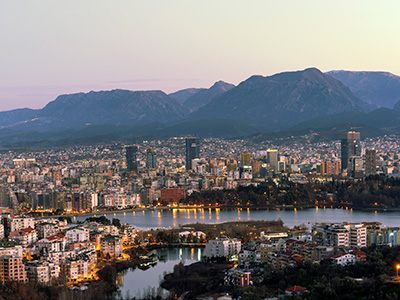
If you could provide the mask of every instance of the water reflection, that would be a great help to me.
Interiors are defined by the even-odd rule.
[[[203,250],[202,248],[175,248],[173,249],[158,249],[151,252],[158,254],[159,260],[157,264],[149,269],[145,270],[135,269],[134,270],[130,269],[120,273],[124,277],[118,278],[118,282],[121,283],[120,290],[122,296],[125,296],[128,292],[131,297],[135,297],[139,298],[152,289],[160,291],[164,296],[168,292],[160,288],[159,285],[164,275],[173,271],[173,267],[181,261],[186,265],[193,263],[200,260],[202,256]]]
[[[279,217],[286,225],[290,227],[311,222],[355,222],[372,221],[381,222],[388,226],[399,226],[400,211],[390,212],[373,211],[369,212],[343,208],[339,209],[326,207],[319,209],[314,207],[307,209],[297,209],[297,213],[292,210],[267,209],[265,210],[249,209],[245,208],[247,213],[244,219],[241,209],[213,209],[211,208],[192,213],[187,209],[175,209],[159,211],[138,211],[130,213],[118,212],[115,217],[119,219],[123,223],[127,223],[133,226],[137,229],[147,229],[162,227],[167,228],[196,222],[211,223],[216,223],[243,220],[277,220]],[[79,221],[83,221],[90,216],[74,216],[74,220]],[[114,216],[114,212],[103,214],[111,220]]]

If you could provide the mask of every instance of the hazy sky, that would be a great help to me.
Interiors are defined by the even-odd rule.
[[[400,75],[400,0],[377,1],[361,0],[332,1],[312,0],[307,1],[263,0],[238,1],[232,0],[138,0],[0,0],[0,111],[23,107],[40,108],[60,94],[94,90],[121,88],[134,90],[157,89],[170,92],[189,87],[210,87],[217,79],[237,84],[254,74],[270,75],[278,72],[316,67],[326,72],[333,69],[387,71]]]

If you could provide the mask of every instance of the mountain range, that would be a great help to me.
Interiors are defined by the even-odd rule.
[[[273,131],[285,129],[298,123],[316,116],[349,111],[367,111],[372,109],[373,107],[355,96],[350,90],[339,81],[315,68],[311,68],[303,71],[280,73],[269,77],[253,76],[241,83],[237,86],[217,97],[212,101],[189,116],[192,119],[207,117],[211,118],[220,117],[243,121],[251,125],[261,128],[265,131]]]
[[[47,140],[54,141],[64,139],[86,138],[98,136],[121,138],[132,138],[142,136],[165,136],[198,134],[202,136],[229,137],[252,135],[256,134],[264,137],[299,132],[318,130],[326,132],[329,127],[333,131],[357,125],[366,128],[375,134],[396,133],[400,131],[400,77],[385,72],[364,72],[334,71],[323,73],[314,67],[302,71],[285,72],[266,77],[257,75],[250,77],[236,86],[222,81],[217,82],[209,88],[188,88],[168,95],[161,91],[139,91],[117,90],[61,95],[41,109],[36,110],[25,108],[0,113],[0,143],[6,143]]]
[[[338,71],[332,71],[325,73],[339,80],[351,90],[358,98],[378,107],[384,107],[392,109],[397,102],[400,101],[400,77],[387,72],[363,72],[345,71],[342,70]]]

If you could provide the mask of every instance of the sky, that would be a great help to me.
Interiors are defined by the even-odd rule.
[[[221,80],[237,84],[254,74],[266,76],[281,72],[316,67],[325,72],[331,70],[386,71],[400,75],[400,1],[340,0],[333,1],[307,0],[297,1],[271,0],[141,0],[0,0],[0,111],[26,107],[31,108],[41,108],[61,94],[114,89],[118,88],[134,90],[162,90],[167,93],[190,87],[209,87],[216,81]]]

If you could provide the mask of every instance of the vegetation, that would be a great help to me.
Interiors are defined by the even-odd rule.
[[[185,292],[189,292],[185,297],[185,299],[192,299],[196,296],[206,293],[224,292],[224,288],[221,284],[223,281],[225,269],[232,267],[231,263],[224,262],[216,263],[207,263],[203,262],[201,263],[195,263],[185,267],[182,263],[180,263],[174,266],[173,273],[166,275],[161,285],[162,287],[171,291],[179,296]]]
[[[200,192],[195,192],[185,199],[185,204],[192,204],[238,206],[271,207],[284,206],[311,206],[318,205],[347,206],[362,209],[396,209],[400,207],[400,179],[392,178],[381,175],[377,175],[358,180],[337,180],[322,183],[316,182],[310,182],[306,184],[300,184],[294,183],[284,178],[277,184],[271,179],[264,183],[254,186],[239,187],[235,190],[211,190]]]
[[[263,274],[259,281],[254,279],[254,285],[242,288],[238,287],[229,287],[223,286],[223,270],[231,265],[217,263],[213,264],[202,262],[188,266],[176,265],[172,274],[168,274],[164,278],[163,287],[174,291],[178,294],[187,291],[191,291],[184,299],[195,299],[201,295],[222,292],[229,292],[234,299],[253,300],[263,299],[267,297],[273,297],[284,293],[285,289],[297,285],[307,288],[307,292],[294,296],[288,299],[362,299],[400,299],[400,282],[396,280],[395,265],[400,262],[400,247],[372,247],[364,249],[367,254],[367,262],[344,266],[334,265],[324,260],[321,264],[308,262],[292,268],[278,269],[266,264]],[[205,278],[209,278],[206,284]]]

